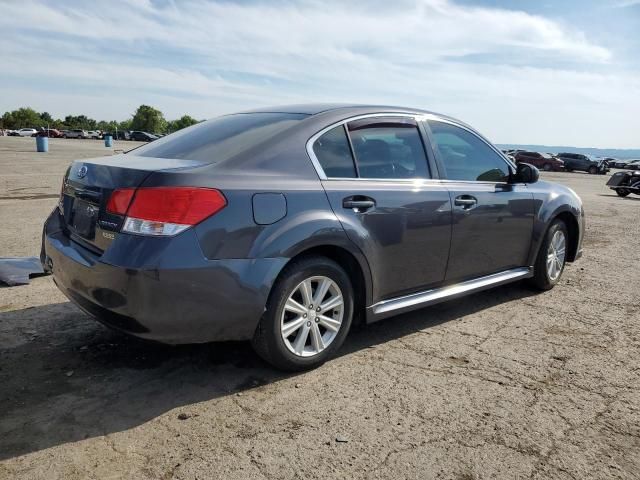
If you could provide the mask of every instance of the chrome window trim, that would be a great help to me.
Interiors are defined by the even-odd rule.
[[[445,183],[466,183],[496,185],[506,185],[510,182],[491,182],[467,180],[439,179],[423,177],[416,177],[409,179],[402,179],[346,177],[327,177],[322,167],[313,150],[313,144],[325,133],[334,128],[341,126],[345,127],[345,133],[350,143],[346,128],[346,124],[352,121],[369,118],[384,117],[399,117],[410,118],[418,122],[424,122],[431,120],[449,124],[462,129],[473,135],[488,146],[506,163],[510,170],[516,171],[516,166],[508,158],[505,154],[498,149],[487,140],[472,129],[460,123],[440,116],[436,114],[424,113],[376,112],[378,113],[363,114],[350,117],[333,123],[325,127],[316,133],[307,140],[306,145],[307,153],[320,179],[330,181],[336,180],[341,181],[347,180],[354,181],[382,181],[404,183],[420,180],[431,181]],[[423,142],[433,143],[431,138],[422,138]],[[357,172],[356,160],[352,153],[355,168]],[[432,145],[432,148],[437,148],[437,145]]]
[[[409,179],[370,178],[362,178],[358,177],[352,178],[327,177],[322,167],[313,150],[313,145],[318,138],[331,129],[344,125],[352,121],[369,118],[384,117],[396,117],[409,118],[418,122],[420,117],[424,116],[424,114],[416,113],[382,112],[376,112],[378,113],[364,114],[350,117],[331,124],[325,127],[308,139],[306,143],[306,150],[318,175],[321,180],[332,180],[371,181],[405,182],[419,180],[434,180],[433,178],[423,177],[416,177]],[[424,157],[428,159],[426,151]],[[422,139],[423,142],[429,140],[427,139]],[[419,131],[421,138],[422,134]]]

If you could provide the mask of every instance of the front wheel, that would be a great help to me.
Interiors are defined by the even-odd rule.
[[[543,170],[548,172],[552,170],[552,166],[549,163],[545,163],[543,166]]]
[[[564,222],[558,219],[554,221],[548,229],[538,254],[534,267],[534,275],[530,280],[531,284],[535,287],[541,290],[548,290],[554,287],[558,282],[565,266],[568,241],[568,231]]]
[[[354,307],[353,287],[347,274],[337,263],[325,257],[314,256],[297,260],[286,266],[272,290],[266,310],[257,328],[252,342],[255,350],[265,360],[281,370],[298,371],[314,368],[322,364],[338,350],[344,341],[351,325]]]
[[[630,191],[626,189],[620,188],[616,189],[615,190],[617,195],[621,197],[625,197],[629,195],[630,193]]]
[[[592,167],[589,167],[588,172],[590,174],[597,174],[598,172],[598,168],[594,166],[590,166]]]

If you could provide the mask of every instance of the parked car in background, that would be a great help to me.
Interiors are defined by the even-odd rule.
[[[60,138],[63,137],[63,133],[60,131],[56,129],[44,129],[38,131],[33,135],[31,136],[38,137]]]
[[[609,168],[613,168],[615,166],[616,160],[616,159],[609,157],[605,158],[604,157],[604,162],[606,163]]]
[[[628,162],[629,164],[630,160],[616,160],[613,166],[616,168],[625,168],[627,164]]]
[[[147,132],[141,131],[132,131],[130,135],[130,140],[139,141],[151,142],[159,138],[153,134]]]
[[[546,171],[560,171],[564,170],[564,162],[558,158],[547,153],[532,152],[526,151],[519,151],[514,156],[517,163],[528,163]]]
[[[347,336],[354,316],[372,322],[495,286],[526,279],[543,291],[559,283],[565,264],[581,257],[585,215],[581,200],[569,187],[538,180],[538,169],[526,164],[515,165],[472,127],[450,117],[415,109],[367,106],[299,105],[227,115],[203,122],[123,154],[91,160],[77,160],[67,169],[59,202],[44,225],[41,261],[67,297],[108,326],[135,336],[172,344],[251,339],[258,354],[277,367],[289,370],[313,369],[335,354]]]
[[[113,140],[130,140],[130,132],[128,131],[123,130],[119,130],[116,132],[103,132],[103,138],[109,135],[111,136]]]
[[[631,194],[640,195],[640,170],[629,172],[616,172],[610,177],[606,185],[617,193],[618,196],[625,197]]]
[[[81,138],[83,139],[88,138],[88,132],[82,129],[70,129],[72,130],[68,130],[64,135],[64,138]]]
[[[608,172],[609,168],[603,160],[598,161],[594,160],[583,154],[571,153],[558,153],[556,156],[564,162],[565,170],[570,172],[575,170],[587,172],[591,174],[604,174]]]
[[[23,128],[15,131],[15,135],[12,136],[14,136],[29,137],[38,132],[37,131],[37,130],[33,128]]]
[[[93,131],[88,131],[87,134],[88,138],[95,139],[101,139],[102,137],[102,135],[100,131],[95,131],[91,130]]]
[[[631,160],[627,163],[626,164],[624,168],[626,169],[633,170],[640,170],[640,159],[636,160]]]

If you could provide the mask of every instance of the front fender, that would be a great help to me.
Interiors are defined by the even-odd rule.
[[[582,201],[574,191],[562,185],[545,182],[539,182],[530,186],[534,197],[535,210],[532,237],[532,243],[528,261],[529,266],[534,264],[545,235],[552,222],[559,216],[569,214],[575,222],[572,227],[576,227],[577,237],[574,255],[569,260],[575,260],[580,255],[585,223]]]

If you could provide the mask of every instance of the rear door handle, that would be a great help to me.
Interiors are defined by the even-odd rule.
[[[351,197],[347,197],[343,199],[343,208],[352,209],[358,212],[363,212],[372,208],[375,207],[376,203],[374,199],[368,197],[362,196],[353,196]]]
[[[472,208],[476,206],[478,202],[476,198],[472,196],[468,195],[462,195],[455,198],[454,203],[457,206],[461,206],[462,208],[467,210]]]

